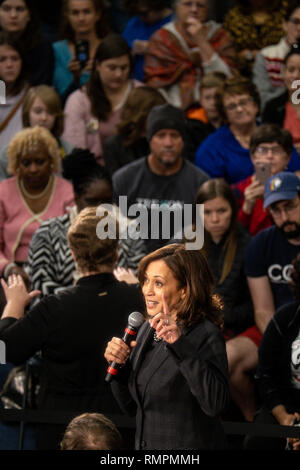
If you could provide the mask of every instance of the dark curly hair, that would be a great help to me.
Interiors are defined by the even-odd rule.
[[[222,329],[223,323],[222,301],[214,292],[214,281],[205,256],[201,250],[187,250],[183,244],[169,244],[149,254],[143,258],[139,264],[138,273],[138,277],[141,287],[144,284],[146,271],[149,264],[155,261],[160,260],[164,261],[173,274],[178,283],[178,289],[186,288],[186,296],[178,302],[178,304],[173,306],[177,312],[177,321],[180,327],[189,327],[197,323],[207,319]]]
[[[96,180],[106,180],[112,187],[112,180],[106,169],[97,163],[94,155],[87,149],[83,149],[75,148],[71,153],[63,158],[62,165],[63,170],[62,175],[64,178],[70,180],[73,186],[74,192],[77,197],[83,194],[91,183]]]

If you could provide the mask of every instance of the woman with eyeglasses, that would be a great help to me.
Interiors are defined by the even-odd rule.
[[[213,21],[207,21],[207,0],[176,0],[174,5],[175,11],[175,19],[161,28],[150,38],[144,67],[145,81],[148,85],[159,89],[171,104],[185,109],[198,99],[199,81],[203,75],[216,71],[223,73],[229,77],[235,67],[235,53],[229,36],[220,25]]]
[[[275,123],[290,131],[293,137],[293,142],[299,154],[300,152],[300,96],[298,83],[300,79],[300,40],[298,43],[294,44],[285,58],[284,81],[286,89],[281,95],[267,102],[262,115],[262,122]]]
[[[228,78],[218,90],[216,97],[216,104],[221,116],[223,117],[225,124],[218,129],[204,140],[198,148],[196,152],[195,164],[211,176],[215,178],[222,177],[230,184],[234,184],[239,182],[252,175],[254,171],[253,163],[250,157],[250,142],[252,134],[255,132],[259,125],[257,118],[260,107],[260,98],[256,87],[250,80],[245,77],[237,76],[238,77]],[[300,169],[300,158],[295,150],[288,165],[289,171],[295,171]]]
[[[255,170],[253,174],[244,180],[234,186],[239,202],[240,207],[238,215],[239,222],[243,224],[249,231],[252,236],[271,225],[272,221],[268,211],[263,208],[263,198],[265,178],[285,170],[290,160],[293,149],[292,137],[289,131],[283,129],[275,124],[264,124],[256,129],[251,138],[250,145],[250,156]]]

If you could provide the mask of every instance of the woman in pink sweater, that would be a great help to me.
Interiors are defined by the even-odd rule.
[[[95,55],[91,76],[86,85],[72,93],[68,98],[65,107],[65,125],[63,138],[75,147],[90,150],[95,156],[98,163],[103,164],[102,147],[105,140],[116,132],[116,127],[119,122],[122,108],[133,88],[143,83],[129,79],[132,68],[132,60],[131,51],[125,40],[117,34],[109,34],[99,45]]]
[[[47,129],[39,127],[25,129],[16,134],[9,145],[8,150],[8,171],[15,176],[0,183],[0,272],[6,277],[11,274],[17,272],[26,277],[23,268],[27,258],[29,244],[33,234],[42,222],[46,219],[64,214],[74,203],[73,189],[69,182],[55,175],[60,161],[60,154],[56,140]]]

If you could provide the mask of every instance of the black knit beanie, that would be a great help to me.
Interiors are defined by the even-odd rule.
[[[159,105],[152,108],[148,115],[146,126],[146,133],[148,141],[150,141],[153,135],[157,132],[162,129],[173,129],[177,130],[181,134],[184,139],[185,135],[185,118],[184,114],[182,110],[173,106],[169,104],[162,104],[164,105]]]

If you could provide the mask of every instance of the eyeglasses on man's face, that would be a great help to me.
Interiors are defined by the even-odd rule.
[[[300,201],[298,197],[297,200],[293,200],[283,203],[280,206],[276,204],[273,207],[272,204],[269,208],[269,211],[273,217],[277,218],[282,216],[283,213],[290,215],[297,209],[300,203]]]

